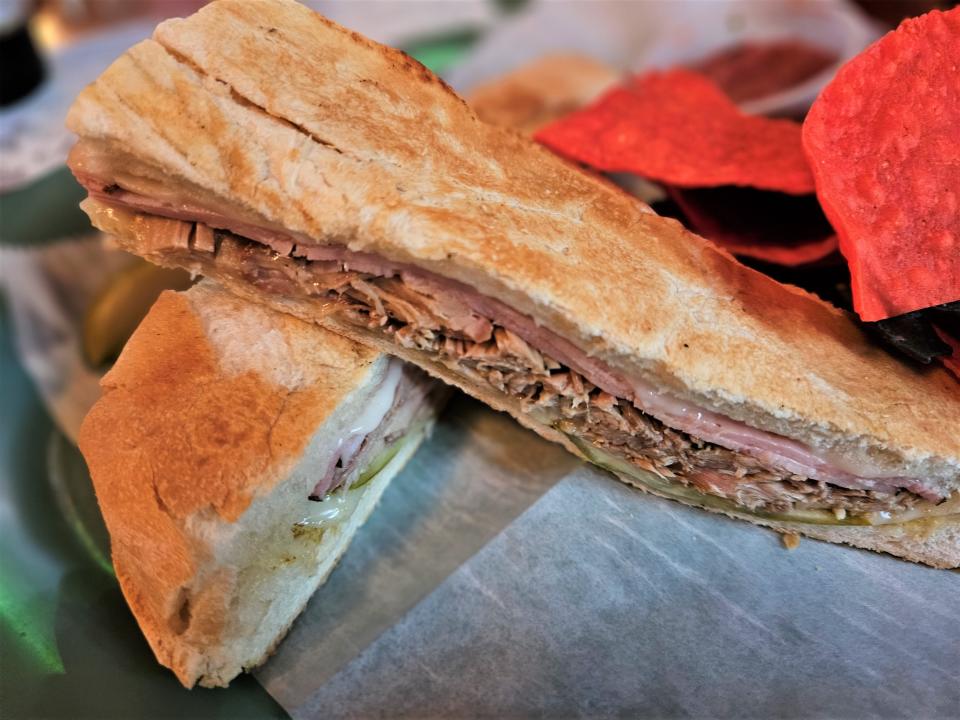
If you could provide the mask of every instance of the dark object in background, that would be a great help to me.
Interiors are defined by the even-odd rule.
[[[953,349],[938,334],[936,328],[953,338],[960,338],[960,300],[928,308],[875,322],[863,323],[868,329],[881,337],[886,343],[895,347],[903,353],[920,362],[928,364],[937,358],[948,357],[953,353]]]
[[[768,42],[744,42],[721,50],[690,65],[690,68],[708,77],[722,89],[733,101],[738,103],[763,97],[795,86],[816,75],[837,62],[838,58],[835,53],[800,40],[788,39]]]
[[[816,295],[825,301],[852,314],[852,298],[849,284],[850,280],[848,268],[842,257],[837,253],[817,262],[805,265],[790,267],[741,257],[743,263],[767,275],[784,284],[796,286]],[[857,320],[855,314],[852,319]]]
[[[839,308],[852,312],[852,298],[849,284],[850,280],[848,268],[839,253],[833,253],[814,262],[790,266],[766,261],[761,259],[738,255],[738,259],[744,264],[775,279],[779,282],[800,287]],[[691,227],[691,221],[673,198],[669,197],[651,204],[651,208],[659,215],[674,218],[680,221],[687,227]],[[719,191],[721,200],[726,188],[712,188],[708,192]],[[747,192],[748,188],[730,188],[729,192]],[[816,224],[821,222],[815,218],[804,221]],[[823,217],[818,208],[816,213]],[[797,200],[794,196],[787,196]],[[763,191],[751,191],[759,193]]]
[[[0,107],[5,107],[25,97],[41,84],[45,76],[45,70],[24,18],[21,24],[0,35],[0,67],[3,71],[0,75]]]

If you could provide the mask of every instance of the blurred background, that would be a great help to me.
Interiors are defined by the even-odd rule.
[[[108,240],[93,231],[77,206],[84,194],[63,165],[73,140],[62,123],[75,95],[130,45],[148,36],[159,19],[188,14],[204,4],[193,0],[0,0],[0,433],[0,630],[3,715],[14,708],[17,716],[127,716],[133,706],[146,717],[153,702],[184,716],[285,716],[283,710],[248,676],[226,693],[181,693],[173,678],[155,666],[122,601],[111,574],[106,538],[74,440],[82,417],[98,395],[98,381],[162,289],[187,287],[191,280],[182,273],[157,269],[111,248]],[[662,2],[537,2],[533,0],[471,0],[451,1],[357,0],[353,2],[315,0],[305,3],[347,26],[380,41],[405,49],[464,93],[550,52],[577,52],[624,72],[683,64],[709,73],[747,112],[800,118],[837,67],[905,17],[955,4],[935,1],[825,0]],[[845,303],[845,268],[834,253],[804,267],[774,267],[760,258],[745,259],[781,279],[805,284],[837,304]],[[122,690],[100,698],[89,691],[110,676]],[[779,67],[759,82],[758,66]],[[676,212],[667,199],[658,211]]]

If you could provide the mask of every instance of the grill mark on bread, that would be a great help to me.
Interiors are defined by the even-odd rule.
[[[171,512],[160,491],[157,480],[156,468],[148,463],[148,467],[150,468],[150,487],[158,508],[160,512],[171,517],[176,517]]]
[[[155,134],[159,141],[163,143],[165,149],[175,155],[179,161],[190,164],[188,156],[171,142],[167,138],[160,127],[154,126]],[[118,62],[127,61],[140,70],[144,78],[155,84],[153,77],[149,70],[145,68],[136,54],[127,52]],[[136,116],[140,114],[137,108],[121,93],[111,91],[111,98],[128,112]],[[121,187],[115,183],[111,183],[110,188],[111,193],[117,192]],[[89,91],[99,94],[100,90],[97,86],[90,86]],[[153,123],[147,117],[143,120]]]
[[[359,33],[336,22],[318,13],[310,11],[311,19],[317,21],[336,32],[347,35],[357,45],[372,50],[393,61],[397,67],[419,79],[439,86],[451,97],[469,107],[452,89],[448,84],[417,60],[401,50],[377,43]],[[256,25],[261,31],[265,30],[265,37],[282,39],[283,35],[278,28]],[[238,8],[233,5],[224,5],[221,10],[242,21],[246,20],[241,13],[236,12]]]
[[[157,44],[161,48],[177,62],[193,70],[197,75],[211,79],[226,88],[233,100],[238,104],[263,115],[296,131],[321,146],[359,162],[364,162],[361,158],[351,155],[331,141],[320,137],[306,128],[282,116],[272,113],[266,108],[254,102],[240,93],[235,87],[225,80],[211,74],[184,55],[166,45],[161,40],[156,40]]]
[[[210,73],[183,54],[164,44],[161,40],[153,38],[159,47],[177,62],[189,68],[202,78],[208,78],[222,85],[230,94],[231,99],[239,105],[258,113],[299,133],[318,145],[359,163],[373,162],[373,159],[360,157],[345,150],[330,140],[321,137],[307,128],[281,115],[277,115],[244,95],[224,79]],[[457,97],[447,85],[419,62],[405,53],[397,51],[408,63],[415,63],[444,87],[446,91]],[[398,163],[380,156],[375,162],[399,167]]]

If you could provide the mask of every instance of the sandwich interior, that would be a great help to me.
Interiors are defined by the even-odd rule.
[[[119,187],[86,183],[92,197],[84,207],[99,226],[122,237],[132,249],[161,264],[180,266],[218,278],[234,289],[390,350],[463,386],[515,415],[522,422],[637,485],[662,495],[715,510],[771,521],[830,526],[873,526],[957,519],[960,503],[954,480],[934,484],[921,477],[901,477],[748,425],[674,399],[667,393],[628,377],[497,299],[485,296],[468,286],[419,268],[334,245],[321,245],[271,229],[246,225],[183,203],[173,207]]]

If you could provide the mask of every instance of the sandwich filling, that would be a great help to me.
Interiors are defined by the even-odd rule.
[[[812,522],[861,523],[898,522],[924,515],[957,513],[958,494],[946,498],[916,478],[891,477],[878,468],[854,467],[845,459],[678,400],[641,381],[628,379],[530,318],[464,284],[416,268],[333,245],[317,245],[305,238],[247,224],[189,205],[164,203],[80,176],[98,204],[87,208],[90,213],[105,213],[103,227],[122,225],[134,251],[156,262],[187,267],[206,275],[253,286],[263,292],[296,299],[314,298],[322,310],[368,333],[375,333],[469,380],[509,396],[520,411],[570,437],[591,461],[610,466],[601,458],[613,458],[620,474],[635,468],[634,481],[651,475],[667,485],[730,504],[730,509]],[[167,223],[138,223],[126,210],[168,218]]]
[[[414,428],[421,427],[436,414],[439,405],[448,393],[421,370],[392,358],[383,379],[366,402],[364,407],[347,432],[339,438],[337,451],[332,456],[323,476],[319,478],[308,499],[323,503],[332,493],[341,488],[347,491],[366,483],[390,458],[403,438]]]

